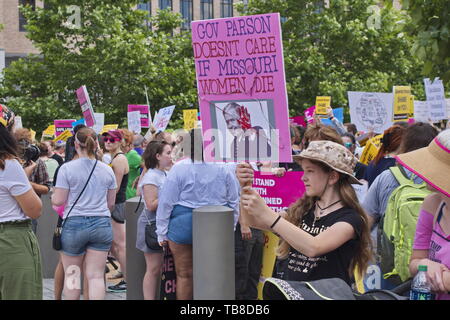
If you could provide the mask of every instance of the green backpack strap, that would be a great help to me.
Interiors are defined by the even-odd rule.
[[[399,184],[401,185],[405,185],[410,184],[410,185],[415,184],[413,183],[415,182],[407,177],[405,172],[401,170],[398,166],[394,166],[389,168],[391,172],[394,176]]]

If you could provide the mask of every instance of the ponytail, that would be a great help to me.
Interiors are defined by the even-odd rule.
[[[75,141],[77,141],[80,146],[80,148],[86,150],[88,154],[89,157],[96,157],[97,144],[96,139],[96,134],[94,130],[90,128],[86,127],[77,131],[76,135],[75,136]]]

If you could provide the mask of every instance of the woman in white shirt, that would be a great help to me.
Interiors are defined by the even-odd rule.
[[[64,221],[61,239],[62,245],[62,260],[66,278],[64,292],[65,298],[76,300],[80,298],[80,283],[79,278],[83,262],[85,262],[85,276],[88,280],[89,298],[93,300],[104,299],[105,293],[104,273],[108,251],[111,246],[113,235],[110,217],[110,210],[114,205],[117,185],[113,171],[108,165],[96,160],[95,155],[98,144],[95,132],[90,128],[82,128],[75,134],[75,149],[80,158],[67,163],[60,168],[57,181],[52,199],[52,205],[59,206],[66,204],[64,212]],[[85,186],[85,189],[78,201],[76,201]],[[88,182],[91,171],[92,175]]]
[[[6,106],[0,105],[0,234],[0,300],[42,300],[42,276],[40,252],[37,239],[31,228],[31,219],[40,218],[42,205],[41,201],[32,188],[28,179],[36,165],[35,163],[23,169],[18,159],[16,141],[10,133],[14,120],[14,115]]]
[[[168,243],[174,258],[177,278],[177,285],[176,292],[177,300],[189,300],[193,298],[192,268],[192,213],[194,209],[205,206],[212,205],[228,206],[234,210],[235,226],[239,212],[239,204],[238,187],[235,182],[233,173],[224,165],[203,162],[203,153],[201,133],[200,129],[193,129],[190,134],[191,142],[190,158],[181,161],[174,165],[168,174],[160,194],[156,216],[157,233],[160,244]]]
[[[171,154],[171,147],[166,141],[151,141],[147,146],[143,156],[146,171],[140,179],[137,192],[143,196],[144,204],[144,208],[138,220],[136,247],[144,253],[146,264],[146,272],[143,281],[143,292],[145,300],[155,300],[156,296],[156,290],[159,278],[161,273],[163,260],[163,252],[162,248],[157,250],[147,247],[145,239],[145,229],[147,225],[156,220],[156,212],[158,204],[159,193],[167,175],[163,168],[170,167],[172,163]]]

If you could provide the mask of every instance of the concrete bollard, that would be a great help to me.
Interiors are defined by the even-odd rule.
[[[194,300],[235,300],[235,264],[234,241],[234,223],[233,210],[227,207],[221,206],[206,206],[193,210],[193,294]]]
[[[126,201],[125,209],[126,233],[126,255],[127,273],[126,277],[127,287],[127,295],[126,293],[127,300],[143,300],[143,295],[142,284],[146,269],[146,265],[144,256],[142,252],[136,248],[137,222],[144,206],[142,200],[138,210],[136,211],[139,201],[139,197],[135,197]]]
[[[42,195],[41,199],[43,205],[42,214],[37,221],[37,237],[40,249],[41,255],[43,278],[45,279],[54,277],[54,272],[59,260],[59,252],[53,249],[52,244],[53,235],[58,219],[58,215],[53,209],[51,203],[50,194]]]

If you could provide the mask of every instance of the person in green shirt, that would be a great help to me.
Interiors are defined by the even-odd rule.
[[[124,138],[124,144],[122,148],[128,161],[129,167],[129,171],[128,182],[126,190],[126,198],[127,200],[136,196],[136,188],[133,187],[134,181],[140,176],[141,172],[141,165],[142,161],[141,157],[134,149],[133,141],[134,135],[132,132],[126,129],[122,129],[122,133]]]

